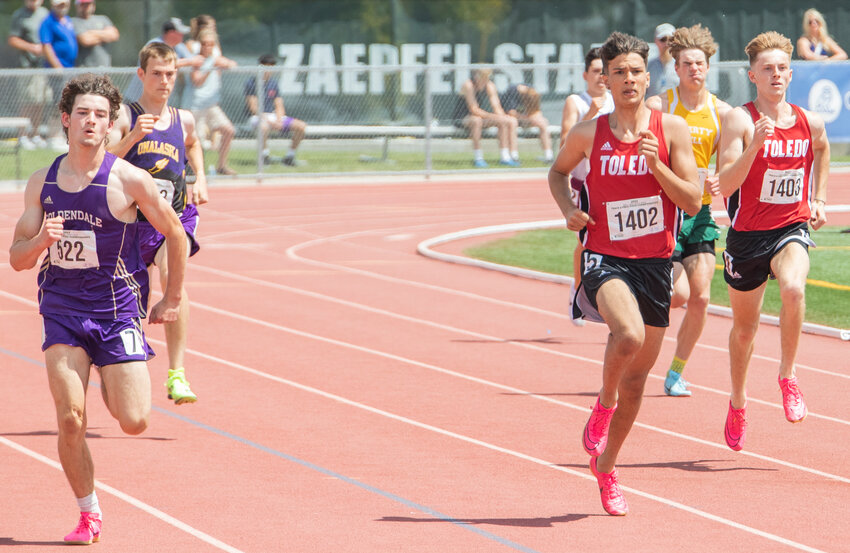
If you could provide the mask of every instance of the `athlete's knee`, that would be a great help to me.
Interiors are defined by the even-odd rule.
[[[475,116],[471,116],[467,118],[467,124],[466,122],[467,127],[471,130],[480,130],[483,126],[483,118]]]
[[[222,137],[227,138],[232,138],[235,134],[235,129],[232,124],[228,124],[221,127],[219,131],[222,135]]]
[[[706,312],[710,301],[710,290],[706,290],[696,294],[690,294],[690,296],[687,300],[688,304],[688,309],[698,312]]]
[[[617,354],[623,356],[631,356],[637,353],[644,344],[645,336],[642,328],[627,328],[611,334],[612,338],[612,346]]]
[[[129,435],[138,435],[145,431],[148,425],[148,420],[149,418],[148,413],[134,413],[130,414],[123,414],[119,419],[120,426],[123,432]]]
[[[755,322],[747,321],[738,321],[734,322],[730,334],[730,340],[738,343],[739,344],[746,344],[754,342],[758,327],[758,318]]]
[[[783,305],[798,305],[803,303],[805,299],[805,284],[797,282],[792,282],[788,283],[784,283],[780,285],[780,296]]]
[[[86,427],[84,410],[77,406],[71,406],[61,410],[58,414],[58,428],[59,438],[67,442],[74,442],[84,437]]]

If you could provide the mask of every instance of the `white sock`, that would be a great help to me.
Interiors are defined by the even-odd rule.
[[[85,497],[76,499],[78,505],[81,512],[89,512],[96,513],[100,515],[102,514],[99,505],[96,493],[94,490],[91,494]]]
[[[518,151],[511,151],[511,158],[516,161],[520,160],[519,159],[519,156]]]
[[[262,153],[263,156],[269,156],[270,154],[270,150],[267,148],[263,150]]]
[[[474,160],[483,160],[483,153],[481,149],[477,149],[473,151],[473,154]]]
[[[296,154],[296,150],[291,148],[290,148],[286,156],[288,158],[294,158]]]
[[[544,155],[545,159],[549,160],[553,159],[553,150],[551,149],[547,149],[544,151]]]
[[[500,151],[500,157],[501,161],[508,161],[512,158],[510,158],[510,153],[508,148],[502,148]]]

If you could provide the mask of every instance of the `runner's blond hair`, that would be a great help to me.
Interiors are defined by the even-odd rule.
[[[790,57],[793,51],[793,46],[790,39],[775,31],[768,31],[758,35],[749,42],[745,49],[746,54],[748,55],[750,66],[754,63],[759,54],[767,50],[776,49],[783,51]]]
[[[717,52],[718,45],[714,40],[710,30],[699,23],[691,27],[681,27],[676,30],[673,35],[671,44],[669,49],[672,56],[678,64],[680,53],[685,50],[692,49],[697,49],[701,51],[705,54],[706,61]]]

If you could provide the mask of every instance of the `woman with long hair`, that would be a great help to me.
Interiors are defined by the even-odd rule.
[[[818,10],[811,8],[804,13],[802,23],[802,35],[797,42],[797,54],[801,59],[818,61],[831,60],[848,60],[848,55],[829,34],[824,16]]]

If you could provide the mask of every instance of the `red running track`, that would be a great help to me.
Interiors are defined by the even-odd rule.
[[[97,551],[389,552],[740,551],[850,551],[847,503],[850,492],[850,379],[844,342],[804,335],[797,371],[812,414],[800,425],[785,422],[776,381],[778,330],[761,327],[750,372],[750,430],[746,450],[737,454],[724,446],[722,432],[728,399],[728,318],[711,317],[687,371],[695,396],[681,400],[664,397],[661,383],[674,347],[672,329],[648,382],[642,412],[620,456],[619,471],[632,512],[621,518],[605,516],[579,437],[598,387],[606,331],[601,325],[572,326],[566,316],[567,287],[427,259],[414,253],[420,240],[476,226],[558,218],[543,176],[507,181],[215,188],[212,203],[202,209],[202,251],[190,262],[186,280],[193,309],[186,369],[200,401],[177,407],[164,397],[165,355],[150,362],[155,398],[150,428],[141,437],[126,437],[106,412],[93,379],[89,401],[89,437],[106,525]],[[15,273],[9,268],[7,250],[22,203],[21,193],[0,194],[0,352],[4,381],[0,415],[0,477],[4,483],[0,544],[19,552],[65,550],[60,541],[78,518],[73,496],[57,463],[55,421],[39,349],[40,319],[35,310],[35,272]],[[831,203],[850,203],[845,174],[832,181]],[[155,350],[164,353],[162,327],[146,328]],[[679,309],[672,314],[674,330],[682,316]]]

